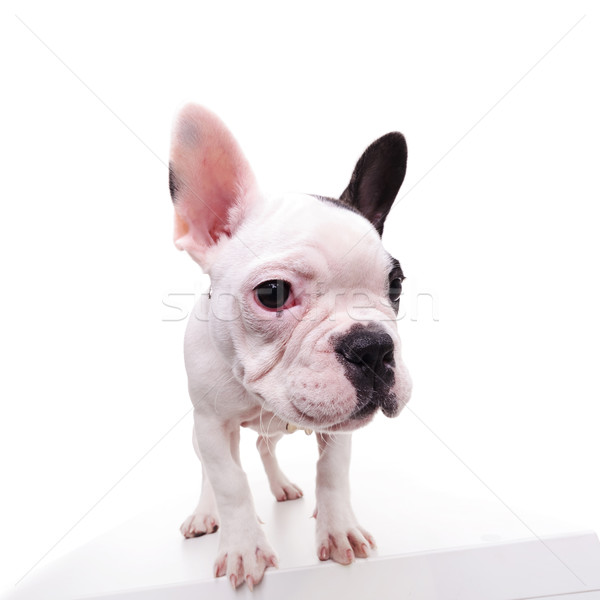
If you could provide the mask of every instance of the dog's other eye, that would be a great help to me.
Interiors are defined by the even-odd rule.
[[[279,310],[283,309],[290,296],[291,285],[286,281],[282,280],[271,280],[260,283],[254,290],[255,296],[259,304],[268,309],[273,310]]]
[[[399,302],[402,289],[402,278],[397,277],[389,281],[389,296],[390,300],[393,304]]]

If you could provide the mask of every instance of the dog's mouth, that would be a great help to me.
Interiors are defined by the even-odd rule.
[[[350,415],[346,415],[341,419],[332,422],[326,419],[318,419],[310,416],[300,410],[292,403],[290,403],[295,413],[292,423],[296,428],[306,429],[319,432],[350,432],[360,428],[366,425],[373,419],[379,408],[388,416],[393,416],[383,409],[379,402],[373,401],[360,404]]]
[[[354,413],[349,417],[337,423],[327,425],[320,428],[315,426],[315,430],[325,433],[350,433],[367,425],[372,421],[378,411],[378,407],[363,407],[360,411]]]
[[[351,431],[362,427],[366,425],[372,420],[380,408],[385,416],[391,418],[397,415],[398,411],[398,402],[394,393],[389,392],[383,396],[374,391],[368,399],[363,398],[359,403],[351,416],[340,423],[328,427],[328,431]]]
[[[392,385],[394,380],[392,372],[387,382],[376,377],[360,386],[354,386],[352,392],[346,392],[347,397],[321,395],[315,399],[305,393],[299,393],[294,389],[288,391],[287,399],[270,399],[268,394],[254,392],[263,406],[284,423],[288,424],[294,429],[301,429],[320,432],[350,432],[363,427],[369,423],[380,409],[387,418],[398,415],[400,402]]]

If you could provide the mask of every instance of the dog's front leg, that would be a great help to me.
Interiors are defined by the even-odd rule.
[[[351,450],[351,434],[327,434],[319,433],[317,437],[320,455],[317,465],[316,495],[317,505],[315,512],[316,520],[317,553],[320,560],[331,559],[342,564],[349,564],[357,557],[363,558],[369,555],[369,548],[375,548],[373,537],[359,525],[352,509],[350,499],[349,469]]]
[[[205,470],[214,491],[220,518],[220,535],[219,550],[215,565],[215,577],[226,575],[234,588],[246,582],[250,588],[261,581],[266,567],[277,566],[277,557],[269,544],[257,518],[247,478],[241,467],[239,459],[239,445],[240,433],[239,424],[223,422],[214,416],[196,413],[194,430]]]

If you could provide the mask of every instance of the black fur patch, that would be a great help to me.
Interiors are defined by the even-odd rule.
[[[177,178],[174,172],[172,164],[169,164],[169,188],[172,201],[175,202],[176,200],[176,195],[178,191],[178,187],[179,187]]]
[[[400,279],[401,283],[405,278],[404,273],[398,260],[390,255],[392,262],[392,268],[389,274],[389,284],[395,279]],[[390,302],[395,312],[398,314],[400,301],[399,299],[395,302],[390,299]]]

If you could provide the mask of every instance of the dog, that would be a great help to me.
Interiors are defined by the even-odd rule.
[[[245,582],[251,590],[261,581],[266,569],[279,564],[256,515],[251,492],[239,458],[240,426],[258,431],[257,445],[272,492],[278,501],[299,499],[303,492],[283,474],[275,457],[275,445],[283,436],[299,429],[315,432],[319,451],[316,484],[316,535],[318,559],[350,564],[356,557],[366,558],[375,547],[373,536],[360,526],[351,507],[348,475],[352,431],[367,424],[379,409],[389,418],[397,415],[410,398],[412,382],[402,359],[396,319],[404,276],[399,262],[384,249],[381,240],[384,223],[406,174],[407,147],[403,135],[394,131],[374,141],[359,158],[348,185],[339,199],[301,193],[272,197],[262,193],[242,150],[224,123],[208,109],[190,103],[179,112],[173,130],[169,170],[169,185],[175,213],[175,246],[189,254],[210,277],[211,291],[199,299],[186,328],[184,351],[189,390],[194,409],[194,447],[203,467],[202,490],[198,505],[180,528],[186,539],[221,530],[214,570],[215,577],[226,576],[234,589]]]

